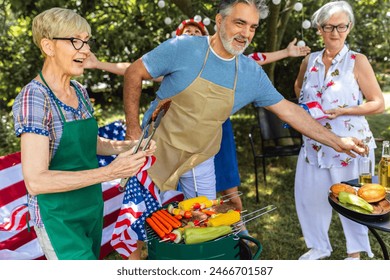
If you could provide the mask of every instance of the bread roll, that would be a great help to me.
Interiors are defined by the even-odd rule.
[[[358,196],[362,198],[368,202],[371,203],[377,202],[385,198],[386,194],[386,190],[382,185],[378,184],[364,184],[358,191]]]
[[[335,197],[338,197],[338,194],[342,191],[354,194],[356,195],[356,190],[351,186],[347,184],[341,183],[336,183],[338,184],[333,184],[330,189],[332,193]]]

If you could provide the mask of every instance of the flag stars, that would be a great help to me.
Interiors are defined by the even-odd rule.
[[[106,164],[107,164],[105,159],[100,159],[99,161],[99,165],[102,166],[106,166]]]

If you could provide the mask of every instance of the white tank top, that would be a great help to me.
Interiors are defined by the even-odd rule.
[[[327,73],[325,73],[325,66],[322,60],[324,50],[310,54],[307,68],[305,74],[299,99],[299,103],[306,103],[311,101],[315,101],[319,102],[324,110],[327,110],[339,107],[350,107],[357,106],[363,102],[363,96],[354,75],[354,69],[356,53],[344,46],[340,53],[336,55]],[[371,150],[377,147],[365,116],[349,115],[344,115],[332,120],[328,119],[322,119],[317,121],[337,135],[343,137],[352,136],[361,139],[366,139]],[[344,167],[348,166],[354,159],[344,153],[339,153],[332,148],[318,142],[307,137],[303,136],[305,157],[308,162],[321,168]]]

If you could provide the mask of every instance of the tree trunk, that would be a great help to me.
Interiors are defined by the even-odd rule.
[[[270,13],[267,23],[267,31],[266,52],[272,52],[282,49],[281,45],[288,22],[292,11],[295,4],[298,0],[287,0],[286,4],[283,10],[281,10],[281,4],[277,5],[272,4],[272,2],[269,3]],[[268,75],[271,81],[274,82],[274,77],[275,63],[271,63],[264,66],[264,68]]]

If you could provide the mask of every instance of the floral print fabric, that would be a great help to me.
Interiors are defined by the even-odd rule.
[[[347,46],[344,46],[340,53],[334,58],[330,67],[325,74],[325,66],[322,60],[324,50],[310,54],[306,72],[303,81],[302,89],[300,93],[299,103],[304,103],[316,101],[321,105],[324,110],[357,106],[363,102],[363,97],[358,84],[354,76],[354,68],[356,56],[356,52],[349,50]],[[340,137],[355,137],[359,139],[366,140],[371,150],[377,147],[365,116],[352,115],[342,115],[332,120],[326,118],[317,121]],[[331,148],[305,136],[303,136],[304,143],[303,148],[305,155],[306,161],[321,168],[344,167],[348,166],[354,159],[344,153],[340,153]]]

